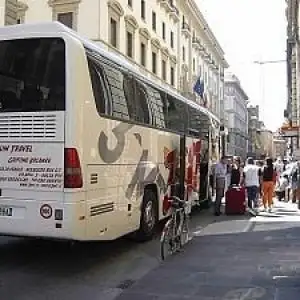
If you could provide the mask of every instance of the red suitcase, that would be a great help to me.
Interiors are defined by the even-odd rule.
[[[227,215],[234,214],[244,214],[246,211],[246,192],[244,187],[238,186],[231,186],[233,187],[229,187],[225,194],[225,212]]]

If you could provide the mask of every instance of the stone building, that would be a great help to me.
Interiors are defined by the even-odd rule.
[[[201,103],[205,101],[208,107],[216,116],[221,117],[220,103],[224,100],[224,71],[228,66],[222,49],[194,0],[181,1],[147,0],[45,0],[34,1],[28,0],[0,0],[4,2],[3,6],[7,10],[1,14],[2,25],[7,25],[15,23],[25,23],[56,20],[61,22],[92,40],[104,42],[110,50],[117,52],[139,66],[141,70],[145,75],[168,84],[194,100]],[[205,96],[201,99],[193,93],[193,86],[199,77],[204,81],[205,89]]]
[[[254,106],[250,105],[247,109],[248,109],[248,156],[250,156],[258,159],[261,157],[262,153],[262,145],[260,137],[261,128],[261,124],[259,118],[259,107],[258,105]]]
[[[234,74],[227,73],[225,76],[225,87],[224,108],[226,116],[228,119],[228,133],[227,154],[239,156],[245,159],[247,155],[248,139],[248,113],[247,109],[248,97],[243,89],[239,80]]]

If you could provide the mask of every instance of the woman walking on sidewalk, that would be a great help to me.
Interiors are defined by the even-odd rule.
[[[268,206],[268,208],[270,213],[272,208],[273,200],[274,189],[276,181],[276,177],[277,175],[275,170],[274,169],[273,162],[272,158],[267,158],[266,161],[266,166],[264,166],[262,174],[262,180],[263,200],[264,210],[266,211]]]

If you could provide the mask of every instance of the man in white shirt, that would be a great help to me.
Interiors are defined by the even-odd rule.
[[[224,193],[225,189],[227,172],[227,161],[225,157],[222,157],[219,163],[216,164],[214,173],[215,179],[216,196],[215,205],[215,215],[218,216],[221,214],[221,210],[220,212],[222,198],[224,197]]]
[[[254,162],[253,158],[249,157],[247,161],[247,165],[244,167],[243,174],[243,179],[247,192],[248,204],[248,208],[252,210],[253,204],[257,209],[258,205],[257,201],[258,199],[258,193],[260,184],[260,180],[262,173],[260,168],[254,164]]]

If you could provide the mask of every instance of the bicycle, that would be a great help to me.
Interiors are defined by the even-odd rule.
[[[166,223],[163,229],[160,240],[161,256],[162,260],[165,260],[168,252],[171,255],[181,250],[182,247],[187,243],[189,239],[189,235],[188,216],[186,212],[187,202],[175,196],[173,196],[168,200],[171,206],[170,206],[172,210],[170,219]]]

